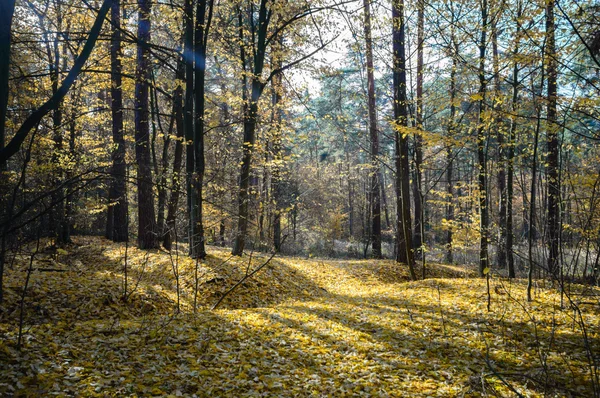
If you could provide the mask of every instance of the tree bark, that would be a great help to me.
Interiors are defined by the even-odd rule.
[[[549,0],[546,4],[546,44],[547,84],[547,156],[546,178],[548,206],[547,219],[548,270],[551,275],[556,277],[559,269],[560,212],[560,191],[559,168],[559,157],[560,151],[558,135],[557,114],[557,66],[555,40],[554,0]]]
[[[283,168],[282,139],[283,130],[282,132],[283,112],[281,103],[283,92],[283,75],[280,73],[273,78],[273,90],[272,103],[275,114],[274,127],[274,133],[272,138],[273,152],[273,163],[271,179],[272,188],[271,189],[275,208],[273,214],[273,244],[275,252],[281,251],[281,222],[282,202],[282,189],[281,185]],[[282,64],[280,59],[277,59],[275,68],[281,68]],[[280,38],[277,43],[281,45],[282,39]]]
[[[113,0],[111,11],[111,104],[113,143],[115,147],[112,154],[111,185],[109,192],[109,210],[107,220],[107,238],[111,239],[116,242],[123,242],[128,241],[128,222],[127,211],[128,207],[126,177],[126,149],[124,137],[123,119],[122,78],[121,51],[121,9],[120,0]]]
[[[376,102],[376,96],[374,72],[373,51],[372,46],[370,0],[363,0],[364,8],[364,26],[366,57],[368,104],[370,147],[370,158],[371,162],[370,177],[370,198],[372,257],[379,259],[382,258],[381,239],[381,206],[380,187],[381,183],[379,179],[380,174],[379,159],[379,140],[377,123]]]
[[[455,139],[456,119],[456,97],[457,93],[456,84],[456,76],[458,65],[458,45],[455,40],[454,31],[452,31],[451,38],[453,49],[453,54],[452,67],[450,77],[450,119],[448,123],[448,134],[449,142],[446,151],[447,166],[446,175],[446,191],[447,195],[446,218],[448,222],[448,227],[446,235],[446,262],[451,264],[454,262],[453,253],[453,234],[454,208],[454,194],[453,169],[454,165],[453,140]]]
[[[168,250],[171,250],[174,237],[175,237],[176,219],[182,180],[181,172],[183,157],[184,124],[183,117],[183,85],[185,78],[185,66],[184,62],[181,58],[178,62],[177,73],[177,86],[174,92],[173,101],[173,112],[175,121],[176,137],[171,187],[170,197],[167,204],[167,214],[165,222],[166,228],[163,238],[163,247]]]
[[[499,221],[498,223],[499,231],[497,253],[497,262],[498,268],[506,269],[507,263],[507,258],[506,245],[508,232],[507,227],[507,178],[506,174],[507,164],[507,146],[505,134],[502,121],[499,116],[502,112],[494,112],[493,124],[496,129],[496,133],[498,148],[498,165],[497,182],[499,198]],[[497,23],[495,20],[492,24],[492,57],[494,80],[494,99],[501,94],[499,63],[498,38],[498,32]],[[499,104],[500,101],[493,100],[493,104]]]
[[[137,60],[135,94],[135,128],[138,194],[138,244],[141,249],[157,248],[157,235],[153,189],[150,147],[149,114],[148,94],[149,96],[150,67],[148,45],[150,41],[150,0],[139,0]]]
[[[9,77],[10,63],[11,41],[11,29],[15,6],[15,0],[0,1],[0,152],[4,149],[6,136],[5,130],[7,110],[9,94]],[[0,160],[0,173],[7,170],[7,159]],[[2,183],[2,178],[0,174],[0,183]]]
[[[416,280],[416,273],[414,267],[414,254],[412,248],[410,204],[409,159],[407,134],[402,131],[408,124],[408,116],[406,90],[406,68],[404,22],[404,0],[392,0],[393,71],[395,136],[396,193],[397,201],[397,250],[396,261],[408,264],[412,280]]]
[[[193,180],[195,163],[194,156],[195,148],[193,144],[194,136],[194,32],[194,13],[192,0],[185,0],[184,7],[184,52],[183,56],[185,64],[185,98],[183,114],[183,121],[186,146],[186,181],[187,199],[188,231],[189,255],[193,254],[192,250],[194,238],[194,233],[195,227],[193,211]]]
[[[520,25],[518,21],[515,35],[516,39],[515,47],[513,53],[514,62],[513,66],[511,110],[513,114],[511,121],[510,129],[507,146],[507,157],[506,161],[507,175],[506,200],[506,259],[509,278],[515,278],[516,274],[514,265],[513,244],[514,237],[513,224],[514,170],[514,159],[517,123],[515,115],[518,107],[519,67],[517,56],[519,52]],[[517,22],[522,15],[522,2],[519,1],[517,6]]]
[[[480,276],[484,276],[489,268],[488,250],[489,216],[487,186],[487,168],[485,126],[486,121],[484,111],[487,86],[487,82],[485,74],[485,60],[487,40],[488,14],[488,7],[487,0],[483,0],[481,10],[482,22],[481,39],[479,45],[479,67],[478,71],[480,87],[479,90],[479,112],[477,132],[478,175],[479,200],[480,220],[480,243],[479,272]]]
[[[422,132],[424,128],[423,109],[423,76],[424,62],[423,58],[424,30],[424,10],[425,4],[424,0],[418,0],[417,3],[418,10],[417,14],[417,67],[416,90],[416,126],[418,131],[415,135],[415,159],[415,164],[414,197],[415,213],[414,238],[413,237],[416,255],[421,258],[424,256],[423,243],[424,245],[424,211],[423,190],[422,186],[423,180],[422,172],[423,164],[423,141]]]
[[[195,38],[194,49],[195,67],[194,71],[195,89],[194,88],[196,106],[195,110],[193,143],[194,159],[194,169],[191,192],[192,196],[191,203],[192,226],[190,248],[192,258],[206,258],[204,229],[203,222],[203,185],[205,169],[204,138],[205,85],[207,38],[210,26],[210,21],[212,14],[213,1],[200,0],[197,4],[196,13]]]

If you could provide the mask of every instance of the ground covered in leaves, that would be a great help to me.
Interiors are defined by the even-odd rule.
[[[564,296],[548,284],[536,283],[533,303],[525,302],[525,282],[490,278],[491,308],[487,309],[487,283],[460,266],[428,265],[425,280],[410,283],[406,269],[390,261],[325,260],[277,257],[224,299],[217,310],[209,310],[236,282],[266,262],[270,256],[257,253],[233,259],[227,250],[211,247],[206,261],[197,263],[180,252],[146,252],[97,238],[80,237],[63,250],[43,247],[33,256],[34,246],[12,258],[5,275],[5,302],[0,308],[0,396],[334,396],[597,396],[600,343],[599,290],[572,285]],[[20,351],[18,344],[19,318],[24,323]],[[29,268],[30,278],[23,296]]]

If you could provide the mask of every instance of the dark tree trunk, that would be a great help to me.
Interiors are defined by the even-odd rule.
[[[155,173],[157,180],[158,201],[157,204],[157,230],[160,241],[164,240],[164,235],[166,231],[165,213],[167,202],[167,183],[169,163],[168,162],[172,135],[175,122],[175,112],[171,113],[169,120],[169,125],[166,134],[162,126],[161,119],[161,114],[158,102],[158,94],[155,86],[151,91],[151,106],[153,118],[157,123],[158,129],[163,137],[163,143],[161,156],[159,161],[155,152],[155,144],[157,132],[155,123],[153,121],[153,157]],[[173,101],[175,98],[175,94],[173,94]]]
[[[193,256],[193,248],[195,226],[193,210],[193,182],[195,163],[194,157],[195,147],[193,144],[194,136],[194,32],[194,21],[193,17],[194,13],[192,0],[185,0],[184,7],[184,48],[185,76],[185,97],[183,118],[184,132],[186,144],[186,184],[187,194],[188,232],[189,254]]]
[[[275,123],[274,132],[272,140],[273,144],[273,156],[274,160],[273,164],[271,180],[272,187],[271,189],[275,208],[273,214],[273,244],[275,252],[279,252],[281,248],[281,226],[282,198],[281,185],[283,161],[282,150],[282,126],[283,118],[281,106],[283,87],[283,76],[281,72],[273,78],[273,92],[272,103],[275,114],[274,123]],[[277,60],[276,64],[276,68],[281,68],[281,60]],[[281,39],[279,39],[277,44],[281,44]]]
[[[380,170],[379,178],[380,184],[380,192],[381,202],[385,219],[386,230],[390,228],[391,226],[393,229],[392,223],[390,219],[387,202],[386,189],[385,176],[384,172]]]
[[[547,157],[546,177],[548,206],[547,221],[548,270],[552,276],[558,276],[559,262],[560,216],[559,204],[560,200],[559,159],[560,148],[558,136],[557,113],[557,67],[555,41],[554,0],[546,2],[546,47],[547,79]]]
[[[150,2],[146,0],[139,0],[138,35],[135,98],[135,129],[138,195],[138,244],[141,249],[157,248],[157,236],[152,177],[152,166],[150,150],[149,113],[148,97],[149,93],[150,67],[148,45],[150,41]]]
[[[480,276],[484,276],[486,269],[489,273],[488,245],[489,211],[488,206],[487,183],[487,175],[486,146],[485,127],[486,119],[484,113],[485,99],[487,87],[487,83],[485,75],[485,60],[487,40],[488,14],[487,0],[483,0],[481,10],[482,22],[481,39],[479,45],[479,68],[478,72],[480,85],[479,92],[479,112],[477,132],[478,175],[479,200],[480,220],[480,243],[479,272]]]
[[[406,128],[408,123],[408,117],[406,87],[406,68],[404,22],[404,0],[393,0],[392,6],[393,44],[393,74],[395,133],[396,194],[397,202],[397,252],[396,261],[408,264],[412,280],[416,280],[416,273],[414,267],[414,254],[412,248],[410,202],[409,161],[408,141],[407,136],[401,129]]]
[[[454,210],[454,191],[453,173],[454,163],[453,142],[456,132],[456,103],[455,105],[457,91],[456,88],[456,75],[458,64],[458,46],[455,39],[453,31],[451,39],[454,52],[453,56],[453,60],[450,78],[450,119],[448,123],[448,135],[449,140],[446,151],[447,166],[446,175],[446,190],[448,202],[446,208],[446,219],[448,222],[446,237],[446,262],[451,264],[454,262],[453,253],[453,232]]]
[[[423,178],[422,174],[423,158],[423,138],[421,134],[423,130],[423,73],[424,69],[423,56],[424,32],[424,9],[425,5],[424,0],[418,0],[417,33],[417,68],[416,91],[416,126],[419,131],[415,135],[415,171],[414,188],[413,192],[415,206],[414,211],[415,215],[414,236],[413,240],[416,254],[420,259],[424,257],[423,245],[424,243],[424,217]]]
[[[493,124],[497,130],[498,156],[498,167],[497,182],[499,198],[499,230],[497,254],[497,262],[498,268],[506,269],[507,261],[507,257],[506,246],[508,230],[507,229],[507,189],[506,185],[507,153],[507,144],[505,140],[505,133],[502,121],[499,116],[502,112],[495,112],[494,117]],[[494,84],[494,97],[501,95],[499,64],[498,37],[498,30],[496,20],[492,24],[492,46],[493,62]],[[499,102],[493,101],[497,104]]]
[[[192,229],[190,247],[192,258],[206,258],[205,239],[203,221],[203,185],[205,169],[204,138],[205,85],[207,40],[212,14],[213,1],[200,0],[197,4],[196,13],[195,38],[194,49],[195,67],[194,71],[195,87],[194,91],[196,108],[195,109],[193,145],[194,157],[194,171],[192,180],[191,199],[191,223]]]
[[[121,11],[120,0],[113,0],[111,12],[111,104],[113,141],[115,148],[112,154],[111,185],[109,191],[109,199],[110,205],[108,213],[106,237],[116,242],[124,242],[128,240],[127,194],[126,167],[126,149],[124,137],[123,122],[122,73],[122,67],[120,59],[121,51]]]
[[[170,197],[167,204],[166,228],[163,239],[163,247],[169,251],[172,247],[172,243],[175,236],[176,220],[180,191],[183,185],[181,172],[183,157],[184,124],[183,117],[183,82],[185,78],[185,65],[182,59],[178,60],[177,75],[177,79],[178,83],[173,95],[173,111],[175,122],[175,126],[177,139],[175,145],[173,168]]]
[[[513,227],[514,167],[514,147],[516,140],[516,130],[517,124],[516,117],[512,116],[509,135],[507,146],[507,157],[506,161],[507,167],[506,209],[506,259],[508,270],[508,275],[510,279],[516,276],[514,264],[513,246],[514,232]],[[518,67],[517,57],[519,50],[520,25],[518,22],[515,36],[517,39],[513,53],[514,60],[512,82],[512,94],[511,109],[514,116],[518,107],[519,65]],[[522,16],[522,4],[519,0],[517,7],[517,20]]]
[[[537,122],[535,132],[533,145],[532,168],[531,193],[529,207],[528,243],[528,258],[529,266],[528,273],[527,296],[527,301],[532,301],[531,291],[533,286],[533,271],[535,264],[533,257],[533,245],[535,238],[535,219],[537,195],[537,181],[538,153],[539,135],[541,123],[541,105],[537,105],[535,95],[534,97],[534,101],[536,109]],[[543,85],[544,76],[542,71],[542,77],[540,85]]]
[[[15,0],[4,0],[0,2],[0,150],[4,149],[6,136],[5,131],[7,109],[9,93],[9,75],[10,63],[11,41],[11,29],[15,6]],[[3,159],[0,163],[0,173],[7,170],[7,161]],[[0,184],[2,184],[2,177],[0,174]]]
[[[371,30],[370,0],[363,0],[364,8],[364,27],[366,54],[367,82],[368,82],[368,105],[371,167],[370,174],[370,197],[372,256],[375,258],[382,258],[381,239],[381,211],[380,182],[379,178],[380,174],[379,161],[379,143],[376,108],[374,69]]]

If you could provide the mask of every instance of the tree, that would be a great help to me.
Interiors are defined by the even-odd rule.
[[[545,60],[547,71],[547,158],[546,177],[548,202],[547,219],[548,270],[551,275],[556,277],[559,269],[560,211],[560,196],[559,159],[560,149],[558,135],[557,112],[557,59],[555,37],[554,0],[548,0],[546,4],[545,12],[546,28]]]
[[[480,243],[479,272],[480,276],[484,276],[489,270],[488,248],[489,220],[488,197],[487,186],[487,168],[485,127],[486,121],[485,110],[485,103],[487,86],[487,82],[485,72],[485,63],[487,40],[488,18],[488,5],[487,0],[481,0],[481,37],[479,45],[479,67],[478,71],[479,83],[479,111],[477,131],[478,183],[479,193],[480,229]]]
[[[416,280],[416,273],[414,267],[414,255],[412,247],[410,203],[410,176],[408,142],[408,135],[405,131],[408,125],[408,116],[406,90],[406,69],[404,19],[404,0],[393,0],[392,5],[393,66],[393,86],[394,90],[393,101],[395,129],[395,154],[396,176],[397,224],[397,235],[396,240],[397,248],[396,261],[408,264],[412,280]]]
[[[185,179],[181,176],[182,160],[183,162],[184,136],[183,95],[183,86],[185,83],[185,63],[182,57],[178,61],[176,78],[177,82],[173,97],[173,107],[172,109],[176,132],[176,139],[170,197],[167,204],[166,228],[163,239],[163,247],[168,250],[171,250],[173,241],[176,235],[176,221],[180,192],[183,186],[181,182]]]
[[[15,6],[15,0],[0,1],[0,152],[5,148],[5,141],[6,115],[8,102],[9,76],[11,44],[11,29]],[[0,161],[0,173],[6,171],[7,167],[6,160]],[[3,181],[0,175],[0,183]]]
[[[116,242],[123,242],[128,240],[128,223],[127,180],[126,152],[123,125],[122,67],[120,56],[122,56],[121,41],[121,5],[120,0],[113,0],[111,10],[111,98],[112,130],[113,142],[115,146],[112,155],[111,184],[109,191],[109,206],[107,216],[107,224],[106,237]]]
[[[204,140],[205,84],[206,62],[208,39],[213,9],[213,1],[200,0],[197,4],[194,49],[194,59],[195,65],[194,72],[195,116],[194,120],[193,151],[193,172],[190,191],[191,195],[189,212],[191,229],[190,234],[190,253],[193,258],[202,258],[206,257],[204,230],[202,213],[203,201],[203,184],[205,169]]]
[[[504,229],[506,238],[505,246],[506,256],[509,278],[513,278],[516,276],[515,271],[513,247],[514,234],[513,225],[514,177],[515,161],[514,159],[516,138],[517,124],[516,112],[518,107],[519,85],[519,64],[518,59],[520,39],[521,27],[519,20],[522,14],[522,2],[518,1],[517,7],[515,41],[513,53],[512,89],[511,110],[513,114],[511,118],[507,147],[506,167],[507,173],[506,200],[506,214],[505,218],[506,224]]]
[[[371,28],[370,0],[363,0],[364,10],[364,27],[367,79],[368,89],[368,109],[369,119],[371,174],[370,188],[371,208],[371,227],[372,257],[377,258],[382,258],[381,243],[381,202],[380,193],[381,191],[379,178],[380,174],[379,160],[379,141],[377,123],[374,70]]]
[[[148,97],[149,93],[149,83],[151,76],[151,64],[149,59],[150,27],[150,14],[151,8],[149,0],[139,0],[138,7],[138,33],[136,74],[135,97],[135,149],[137,164],[138,208],[138,244],[141,249],[151,249],[157,247],[158,239],[156,226],[150,148],[149,111]]]
[[[417,49],[416,106],[416,127],[418,131],[415,133],[414,158],[415,175],[413,192],[415,208],[414,243],[417,255],[424,259],[424,224],[423,181],[422,169],[423,167],[423,138],[422,136],[424,128],[423,111],[423,84],[424,62],[423,57],[424,35],[424,24],[425,4],[424,0],[417,0]]]

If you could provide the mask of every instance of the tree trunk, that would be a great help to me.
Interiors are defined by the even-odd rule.
[[[498,167],[497,182],[499,199],[499,221],[498,223],[499,231],[497,253],[497,262],[498,268],[506,269],[507,263],[507,259],[506,244],[508,231],[507,228],[507,190],[506,184],[507,154],[507,144],[505,141],[505,133],[499,116],[502,112],[495,112],[494,116],[493,123],[497,131],[496,135],[498,146]],[[497,22],[493,20],[492,27],[492,50],[493,62],[494,84],[494,99],[501,94],[499,64],[498,35]],[[493,104],[498,104],[500,101],[493,100]]]
[[[516,276],[514,264],[513,245],[514,234],[513,227],[513,212],[514,168],[514,147],[516,140],[516,131],[517,123],[515,115],[517,111],[518,105],[519,68],[517,60],[517,56],[519,52],[520,24],[517,21],[517,27],[515,36],[517,39],[513,53],[514,60],[512,82],[512,95],[511,108],[513,115],[511,122],[509,136],[507,145],[508,149],[506,162],[507,166],[506,208],[506,258],[509,278],[513,278]],[[519,1],[517,7],[517,20],[518,21],[522,14],[522,2]]]
[[[183,120],[185,140],[186,142],[186,182],[187,198],[188,232],[189,254],[193,254],[192,250],[194,238],[194,233],[195,227],[193,211],[194,204],[193,197],[194,155],[194,147],[193,143],[194,135],[194,38],[194,21],[193,17],[194,13],[192,0],[185,0],[184,7],[184,54],[183,56],[185,64],[185,96]]]
[[[408,116],[406,90],[406,68],[404,22],[404,0],[393,0],[392,6],[393,44],[393,76],[394,98],[395,138],[396,191],[397,205],[397,252],[396,261],[406,263],[409,268],[412,280],[416,280],[416,273],[414,267],[414,254],[412,248],[410,202],[409,159],[407,135],[401,130],[407,127],[408,121]]]
[[[281,251],[281,229],[282,193],[281,185],[283,166],[282,143],[282,132],[283,112],[281,103],[283,91],[283,76],[281,72],[273,78],[273,91],[272,104],[275,114],[275,128],[272,140],[273,144],[273,164],[271,180],[272,188],[271,187],[274,204],[273,223],[273,245],[276,252]],[[281,68],[281,60],[277,60],[276,64],[276,68]],[[280,46],[283,39],[278,40]]]
[[[0,152],[5,146],[5,139],[6,135],[5,131],[7,110],[9,94],[9,77],[10,63],[11,41],[11,29],[15,6],[15,0],[4,0],[0,2]],[[0,163],[0,173],[7,171],[7,161],[3,159]],[[0,184],[2,184],[2,176],[0,175]]]
[[[153,116],[153,120],[157,120],[158,129],[163,137],[163,143],[160,161],[153,152],[155,174],[157,179],[158,202],[157,203],[157,231],[159,236],[159,240],[163,240],[166,230],[165,213],[167,202],[167,191],[168,163],[168,157],[175,120],[175,113],[172,113],[169,119],[169,124],[167,132],[164,131],[161,121],[161,114],[158,102],[158,96],[155,86],[151,91],[151,107]],[[156,127],[153,122],[154,131],[153,138],[153,148],[155,148]],[[175,99],[175,93],[172,98]]]
[[[128,240],[128,225],[126,192],[127,188],[126,175],[126,149],[124,137],[123,124],[122,76],[121,53],[121,9],[120,0],[113,0],[111,14],[111,104],[113,141],[115,148],[112,154],[111,186],[109,190],[109,210],[107,220],[107,230],[106,237],[116,242],[124,242]]]
[[[150,70],[149,53],[147,45],[150,41],[150,0],[139,0],[138,35],[135,98],[135,129],[138,194],[138,244],[141,249],[157,248],[157,236],[153,190],[151,156],[150,151],[149,110],[148,98],[149,92],[148,83],[151,75]]]
[[[558,136],[557,113],[557,66],[555,42],[554,0],[549,0],[546,4],[546,43],[547,85],[547,158],[546,177],[548,206],[547,221],[548,270],[551,275],[556,277],[559,267],[560,213],[559,205],[560,199],[559,158],[560,149]]]
[[[370,0],[363,0],[364,8],[364,29],[365,39],[368,92],[368,105],[371,167],[370,172],[370,192],[371,228],[372,256],[377,259],[382,258],[381,239],[381,211],[380,182],[379,178],[380,174],[379,161],[379,143],[376,108],[374,69],[371,29]]]
[[[423,246],[424,242],[424,228],[423,189],[422,185],[423,181],[422,173],[423,161],[423,139],[422,135],[423,127],[423,72],[424,68],[423,55],[424,33],[424,9],[425,5],[424,0],[418,0],[417,4],[418,8],[417,23],[417,69],[416,92],[416,126],[419,131],[415,135],[415,166],[414,195],[414,201],[415,207],[414,212],[415,216],[414,235],[413,240],[417,257],[423,258],[424,254]]]
[[[487,84],[485,73],[485,57],[488,21],[488,15],[487,0],[483,0],[481,9],[482,23],[481,38],[479,46],[479,68],[478,72],[480,85],[479,92],[479,112],[477,132],[478,175],[479,200],[480,220],[480,243],[479,272],[480,276],[484,276],[489,270],[488,247],[489,210],[488,207],[487,182],[487,172],[485,127],[486,119],[484,113],[485,100]]]
[[[454,51],[450,79],[450,119],[448,123],[448,135],[449,141],[447,145],[446,156],[447,161],[446,180],[446,190],[448,202],[446,208],[446,219],[448,222],[448,227],[446,235],[446,262],[451,264],[454,262],[453,255],[453,234],[454,208],[454,195],[453,190],[454,186],[453,177],[454,158],[453,147],[453,140],[455,139],[456,115],[456,74],[458,66],[458,46],[455,40],[454,31],[452,31],[451,40]]]
[[[194,76],[195,82],[195,111],[193,143],[194,159],[194,171],[192,180],[191,223],[192,229],[190,247],[192,258],[206,258],[204,229],[203,222],[203,186],[205,167],[204,140],[205,83],[207,44],[207,36],[209,30],[213,1],[200,0],[197,4],[196,15],[194,54],[195,62]]]
[[[182,180],[181,172],[183,156],[184,122],[183,119],[183,82],[185,78],[185,67],[184,60],[178,60],[177,75],[177,86],[174,92],[173,101],[173,112],[175,121],[175,125],[177,140],[176,138],[174,157],[170,197],[167,204],[167,214],[165,222],[166,228],[163,239],[163,247],[168,250],[171,250],[174,237],[175,237],[176,219]]]

